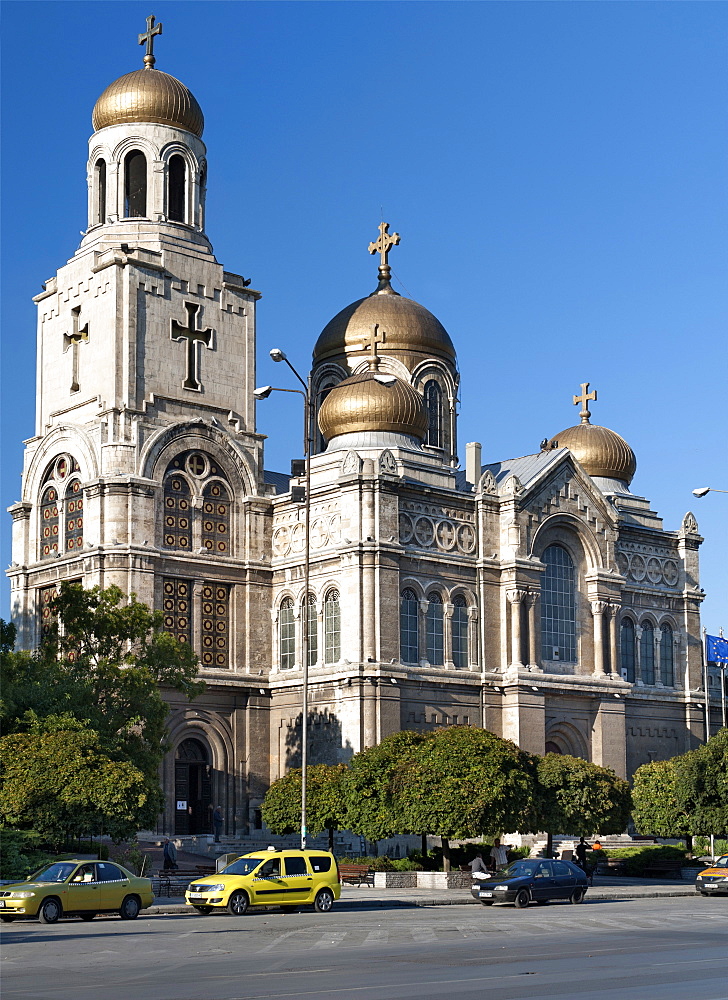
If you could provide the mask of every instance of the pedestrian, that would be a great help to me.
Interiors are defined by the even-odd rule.
[[[600,851],[603,849],[601,844],[599,840],[597,839],[594,843],[592,847],[593,852],[594,851]]]
[[[478,852],[469,864],[470,869],[472,874],[481,873],[479,872],[486,873],[487,869],[481,852]]]
[[[213,813],[212,818],[214,837],[214,842],[219,843],[224,824],[224,817],[222,807],[218,804]]]
[[[586,856],[590,846],[585,842],[585,838],[581,836],[579,841],[574,850],[574,854],[576,859],[576,863],[586,872]]]
[[[177,851],[174,843],[167,838],[164,838],[163,849],[163,870],[174,870],[178,868],[177,859]]]
[[[491,870],[495,871],[506,867],[508,860],[508,847],[501,844],[500,839],[496,838],[490,853]]]

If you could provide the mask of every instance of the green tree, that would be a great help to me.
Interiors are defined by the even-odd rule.
[[[342,784],[347,771],[346,764],[332,765],[320,764],[307,767],[307,830],[313,837],[325,829],[329,835],[329,847],[332,851],[334,831],[346,825],[346,809],[342,794]],[[261,808],[263,819],[272,832],[280,834],[299,833],[301,825],[301,802],[302,768],[295,768],[273,783],[268,790]]]
[[[547,851],[551,854],[551,836],[556,833],[622,833],[629,822],[631,807],[630,785],[610,770],[576,757],[550,753],[536,758],[537,794],[537,823],[540,829],[548,833],[549,841]]]
[[[632,795],[633,801],[632,817],[637,828],[642,834],[663,837],[685,837],[688,845],[691,832],[690,801],[685,788],[681,788],[676,766],[679,758],[675,757],[664,761],[655,761],[640,766],[634,774]]]
[[[445,871],[450,867],[449,840],[532,829],[535,821],[536,785],[533,760],[513,743],[483,729],[465,726],[453,726],[430,733],[406,755],[397,769],[395,780],[395,809],[404,830],[414,833],[439,835],[442,839]]]
[[[690,817],[690,832],[694,835],[706,835],[725,832],[728,828],[728,728],[724,728],[697,749],[675,758],[676,782],[680,804]]]

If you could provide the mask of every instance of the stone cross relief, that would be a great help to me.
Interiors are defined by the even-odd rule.
[[[183,326],[175,319],[171,319],[171,329],[170,338],[175,341],[187,341],[187,359],[186,376],[182,387],[195,391],[202,391],[202,384],[199,378],[199,356],[197,348],[197,343],[203,343],[209,350],[211,347],[213,330],[211,328],[203,329],[196,329],[196,320],[199,309],[199,304],[185,301],[184,305],[188,313],[187,327]]]
[[[79,344],[88,342],[89,335],[87,322],[82,328],[79,325],[81,306],[72,309],[72,333],[63,333],[64,341],[64,345],[63,352],[66,353],[70,347],[72,354],[72,377],[71,381],[70,392],[73,393],[80,391],[79,376],[79,365],[78,350]]]

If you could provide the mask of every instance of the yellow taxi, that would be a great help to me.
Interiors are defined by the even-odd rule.
[[[340,895],[338,868],[334,857],[330,852],[307,850],[277,850],[270,848],[239,857],[217,874],[191,882],[186,893],[186,902],[202,914],[226,910],[236,916],[242,916],[252,906],[280,906],[285,912],[295,912],[300,905],[311,904],[316,912],[328,913]]]
[[[138,877],[114,862],[100,861],[69,860],[51,863],[24,882],[0,886],[0,921],[8,923],[18,918],[37,917],[42,924],[53,924],[62,916],[78,916],[87,922],[100,913],[118,913],[122,919],[135,919],[141,909],[150,906],[153,900],[152,880]]]
[[[715,860],[711,866],[700,872],[696,879],[695,887],[703,896],[728,894],[728,855],[723,855]]]

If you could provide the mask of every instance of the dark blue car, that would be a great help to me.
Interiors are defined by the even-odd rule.
[[[540,904],[560,899],[576,904],[582,902],[588,889],[587,877],[582,869],[570,861],[542,859],[523,859],[514,862],[490,875],[483,873],[475,874],[471,893],[481,904],[488,906],[497,903],[514,903],[517,908],[524,908],[534,901]]]

